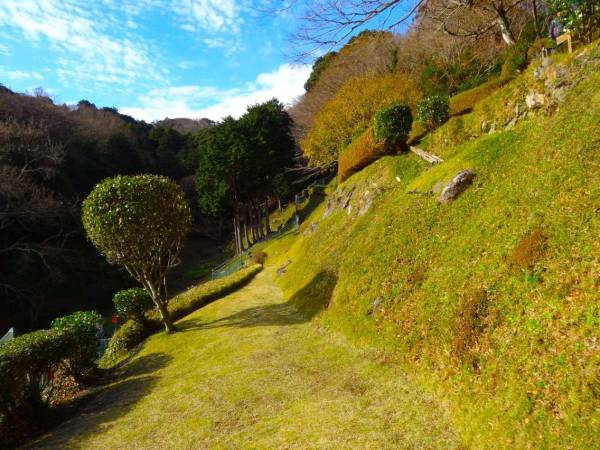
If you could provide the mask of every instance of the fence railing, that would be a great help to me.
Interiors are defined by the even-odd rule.
[[[246,266],[248,259],[248,253],[243,253],[240,255],[238,255],[226,261],[220,265],[214,268],[211,272],[211,278],[212,280],[221,278],[227,276],[236,271]]]

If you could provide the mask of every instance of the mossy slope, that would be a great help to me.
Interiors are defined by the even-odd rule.
[[[380,346],[394,354],[432,390],[449,402],[453,418],[465,445],[477,448],[593,448],[600,438],[600,316],[600,51],[595,46],[587,50],[594,55],[583,69],[575,59],[566,63],[579,67],[577,81],[557,108],[527,117],[506,130],[487,135],[477,131],[481,121],[511,113],[516,98],[522,100],[533,85],[532,68],[477,106],[457,127],[454,119],[427,139],[424,146],[447,161],[431,168],[411,154],[384,158],[347,180],[336,192],[354,190],[350,206],[323,217],[326,201],[314,210],[301,229],[308,232],[282,238],[266,248],[273,266],[292,260],[279,281],[286,295],[302,307],[320,302],[328,307],[319,315],[320,322],[362,341]],[[429,190],[467,168],[477,171],[476,183],[450,205],[438,205]],[[329,294],[304,287],[322,272],[333,273],[337,282]],[[369,198],[373,204],[363,216],[357,213]]]

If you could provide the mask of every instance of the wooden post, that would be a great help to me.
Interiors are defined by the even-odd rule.
[[[559,45],[565,42],[567,42],[568,47],[568,51],[571,55],[572,51],[572,46],[571,33],[568,29],[565,33],[557,37],[556,41],[557,45]]]

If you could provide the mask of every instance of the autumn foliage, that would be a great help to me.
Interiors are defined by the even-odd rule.
[[[350,142],[357,131],[363,130],[370,126],[374,113],[383,107],[394,103],[401,102],[413,108],[420,97],[420,93],[413,78],[404,74],[385,74],[352,79],[345,83],[331,100],[324,105],[315,118],[314,125],[301,143],[301,148],[312,166],[320,166],[330,164],[336,160],[341,150]]]

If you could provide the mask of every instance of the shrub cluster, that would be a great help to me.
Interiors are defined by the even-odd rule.
[[[374,116],[373,123],[373,130],[375,138],[386,141],[390,145],[400,145],[404,144],[411,130],[413,118],[411,110],[408,105],[401,103],[395,103],[377,111]]]
[[[97,351],[99,343],[99,339],[102,333],[102,316],[94,311],[79,311],[67,316],[61,317],[52,321],[51,328],[57,330],[61,330],[71,335],[75,342],[75,347],[68,357],[66,361],[70,368],[69,372],[77,379],[82,379],[94,366],[94,362],[97,357]]]
[[[438,127],[445,123],[448,120],[450,112],[449,104],[449,100],[448,96],[436,94],[423,98],[417,103],[416,110],[417,121],[428,129],[430,130]]]
[[[173,321],[178,320],[213,301],[238,289],[247,283],[263,268],[259,265],[253,265],[224,278],[207,282],[194,287],[176,296],[169,301],[168,309]],[[147,337],[161,329],[161,320],[159,312],[155,308],[146,312],[143,324],[133,320],[126,321],[115,333],[108,344],[107,349],[101,360],[101,366],[105,367],[113,364]]]
[[[56,391],[50,388],[61,383],[60,377],[74,377],[77,381],[93,369],[98,342],[98,328],[100,316],[94,312],[79,312],[53,321],[51,329],[38,330],[18,337],[5,343],[0,346],[0,433],[17,417],[27,420],[39,412],[51,400]]]
[[[385,145],[385,141],[375,139],[373,129],[370,128],[351,143],[340,155],[338,163],[338,182],[343,182],[351,176],[387,153],[390,147]]]
[[[313,125],[310,130],[300,144],[305,155],[313,166],[325,165],[336,161],[340,153],[356,133],[371,126],[374,114],[383,107],[400,102],[414,107],[421,95],[415,80],[410,76],[403,74],[385,74],[350,79],[336,92],[335,96],[324,105],[315,116]]]
[[[149,294],[142,288],[130,288],[132,289],[123,290],[116,293],[113,298],[113,302],[116,311],[119,316],[127,319],[131,319],[141,323],[144,321],[144,314],[153,307],[153,303]]]

